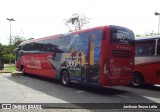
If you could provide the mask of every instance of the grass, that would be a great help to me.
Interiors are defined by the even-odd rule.
[[[4,67],[3,71],[8,72],[12,72],[16,71],[16,69],[15,64],[5,64]]]

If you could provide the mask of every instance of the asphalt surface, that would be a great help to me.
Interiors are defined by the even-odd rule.
[[[159,94],[160,88],[158,87],[144,89],[140,89],[122,86],[123,87],[115,87],[99,88],[95,88],[83,86],[78,84],[74,84],[70,87],[65,87],[59,84],[59,82],[52,79],[42,78],[44,77],[28,76],[24,76],[18,73],[17,74],[5,73],[0,73],[0,103],[4,104],[13,103],[18,103],[22,104],[29,103],[38,103],[36,104],[45,103],[59,103],[57,104],[69,103],[114,103],[160,103],[160,98]],[[102,109],[83,109],[83,106],[82,109],[57,109],[33,110],[37,112],[41,111],[50,112],[56,111],[55,112],[61,111],[64,112],[90,112],[95,111],[97,112],[102,111],[117,112],[122,111],[122,110]],[[138,110],[138,112],[146,111],[150,112],[154,111],[158,112],[159,110],[150,110],[144,109],[146,110]],[[17,112],[17,110],[0,110],[1,111],[6,112],[10,111]],[[123,110],[124,112],[132,111],[136,111],[134,110]],[[18,110],[19,112],[24,111],[29,111],[27,110]]]

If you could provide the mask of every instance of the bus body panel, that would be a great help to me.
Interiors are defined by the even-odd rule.
[[[105,27],[103,34],[103,36],[101,44],[100,63],[101,63],[100,66],[100,78],[101,76],[100,80],[100,84],[101,86],[108,85],[109,84],[108,77],[107,75],[104,75],[103,71],[104,73],[104,66],[107,60],[107,57],[109,57],[109,38],[108,38],[110,35],[109,27]]]
[[[16,66],[18,71],[24,70],[24,72],[28,73],[47,77],[60,79],[62,70],[67,70],[69,74],[70,81],[76,81],[85,84],[90,84],[100,86],[108,86],[125,85],[129,85],[132,75],[134,59],[134,45],[129,44],[117,43],[111,43],[110,37],[111,33],[110,28],[113,27],[117,29],[115,35],[121,34],[123,38],[117,41],[123,40],[128,41],[134,40],[133,33],[128,29],[116,26],[102,26],[104,27],[99,27],[80,31],[74,32],[67,34],[48,37],[39,39],[31,40],[22,43],[17,51],[16,56]],[[132,40],[126,39],[126,34]],[[117,56],[116,52],[117,53],[121,55],[122,56]],[[121,30],[122,28],[123,32],[117,32]],[[108,75],[104,74],[108,71]],[[129,36],[128,34],[129,31]]]
[[[52,68],[52,66],[48,61],[48,57],[52,55],[50,54],[33,54],[35,55],[31,54],[24,54],[26,55],[22,56],[21,61],[22,59],[22,64],[24,68],[24,71],[27,73],[38,75],[47,77],[51,78],[55,78],[57,71]]]
[[[135,54],[136,52],[135,61],[135,67],[134,71],[139,73],[143,76],[144,84],[160,84],[160,51],[159,53],[160,49],[160,37],[158,36],[153,36],[149,37],[144,37],[140,38],[140,37],[136,39],[136,47]]]
[[[78,82],[87,83],[94,83],[98,85],[99,79],[100,58],[100,50],[102,35],[102,31],[101,29],[97,29],[92,31],[76,34],[73,34],[74,37],[71,43],[70,42],[69,55],[68,53],[65,59],[67,64],[67,66],[65,66],[69,72],[71,80],[80,81]]]
[[[139,72],[143,75],[144,79],[144,83],[149,84],[160,84],[160,57],[158,56],[149,56],[147,57],[135,57],[135,71]]]

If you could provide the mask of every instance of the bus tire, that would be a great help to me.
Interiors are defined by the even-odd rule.
[[[26,75],[25,71],[23,66],[21,67],[22,75]]]
[[[132,82],[132,86],[136,87],[140,87],[143,86],[144,82],[144,78],[143,77],[140,73],[136,72],[134,72]]]
[[[64,70],[61,72],[61,82],[63,86],[69,86],[70,81],[69,76],[69,75],[68,71]]]

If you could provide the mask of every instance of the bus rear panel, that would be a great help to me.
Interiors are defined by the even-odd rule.
[[[134,53],[135,39],[134,35],[132,31],[126,28],[117,26],[110,26],[107,31],[106,29],[106,39],[102,45],[102,56],[101,60],[103,67],[102,65],[101,72],[102,74],[100,75],[104,78],[101,79],[102,85],[108,85],[112,86],[119,85],[128,85],[131,81],[133,75],[134,61]],[[109,38],[107,38],[107,37],[111,37]]]

